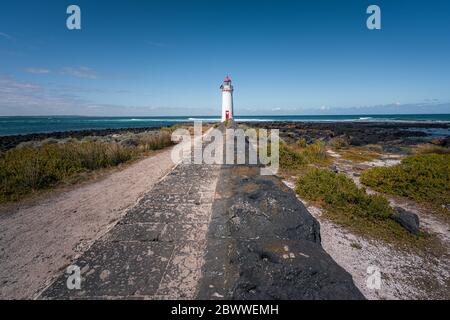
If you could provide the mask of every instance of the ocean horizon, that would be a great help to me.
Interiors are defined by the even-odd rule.
[[[115,129],[132,128],[155,127],[169,126],[180,123],[191,123],[195,121],[214,122],[220,122],[220,116],[114,116],[110,117],[94,116],[0,116],[0,136],[27,134],[87,130]],[[417,123],[450,123],[450,114],[389,114],[367,115],[362,114],[360,115],[250,115],[234,116],[237,122],[289,121],[298,122],[364,122]]]

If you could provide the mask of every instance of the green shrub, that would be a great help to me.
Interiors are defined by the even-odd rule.
[[[409,233],[398,224],[390,218],[393,213],[393,209],[391,208],[387,199],[379,195],[367,195],[364,189],[359,189],[351,179],[342,174],[335,173],[328,170],[314,168],[310,168],[305,174],[298,179],[296,186],[296,192],[304,199],[312,202],[323,209],[323,217],[328,219],[344,227],[357,234],[397,244],[403,244],[408,243],[412,245],[418,245],[423,243],[423,238],[414,236]]]
[[[307,142],[306,139],[302,138],[300,139],[296,142],[299,147],[304,148],[307,146]]]
[[[330,158],[327,152],[325,143],[321,141],[317,141],[314,143],[309,145],[305,148],[302,151],[306,157],[309,163],[323,164],[324,165],[328,164]]]
[[[318,169],[314,168],[298,179],[296,187],[296,192],[302,197],[308,200],[316,202],[327,209],[341,212],[347,215],[358,216],[373,219],[382,220],[390,217],[392,211],[387,200],[383,197],[378,195],[367,195],[364,189],[359,189],[353,181],[344,175],[333,172],[329,170]]]
[[[302,167],[307,164],[307,160],[304,154],[301,153],[290,147],[286,144],[284,143],[280,143],[279,148],[279,158],[280,168],[283,169],[298,169]]]
[[[327,165],[331,164],[330,157],[326,151],[326,147],[324,143],[319,141],[304,147],[299,147],[298,144],[294,145],[289,145],[283,142],[280,142],[279,154],[280,168],[290,170],[303,169],[307,164]]]
[[[391,167],[379,167],[370,169],[363,172],[361,176],[361,182],[377,191],[407,197],[419,202],[427,202],[436,205],[446,205],[450,203],[450,154],[421,154],[408,157],[402,160],[401,164]]]
[[[334,137],[336,138],[332,138],[329,142],[330,145],[336,149],[340,149],[343,148],[348,147],[349,143],[348,143],[347,139],[346,139],[342,137]]]

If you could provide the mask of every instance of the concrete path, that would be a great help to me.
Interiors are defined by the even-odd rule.
[[[109,232],[98,241],[73,264],[80,268],[82,281],[80,290],[69,290],[66,285],[68,276],[63,270],[61,276],[39,297],[46,299],[62,299],[71,298],[94,299],[193,299],[195,295],[198,281],[201,275],[201,268],[206,247],[206,235],[208,228],[213,200],[220,169],[219,165],[199,165],[182,163],[144,195],[137,205],[129,211],[123,219]]]

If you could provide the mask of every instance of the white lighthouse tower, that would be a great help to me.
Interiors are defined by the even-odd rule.
[[[223,83],[220,88],[222,92],[222,114],[221,118],[222,122],[233,118],[233,92],[234,88],[231,84],[231,80],[228,75],[227,75]]]

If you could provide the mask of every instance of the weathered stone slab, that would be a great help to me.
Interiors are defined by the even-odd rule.
[[[119,224],[108,233],[105,238],[105,241],[119,242],[122,241],[132,241],[149,242],[153,241],[156,242],[161,241],[162,234],[167,224],[161,223],[135,223],[133,224]]]
[[[206,240],[200,241],[187,241],[176,246],[171,260],[161,281],[157,294],[167,296],[191,299],[195,297],[198,282],[201,276],[201,269],[203,262],[203,256],[206,246]]]
[[[162,207],[154,210],[139,206],[132,210],[121,222],[125,224],[132,223],[162,223],[181,222],[188,221],[192,223],[207,223],[209,220],[209,215],[205,215],[205,213],[209,213],[211,209],[211,204],[207,203],[208,204],[201,204],[197,205],[193,204],[179,204],[175,206],[171,205],[166,208]]]
[[[161,203],[180,204],[200,204],[201,194],[197,193],[154,193],[145,198],[145,201],[147,205],[157,204]]]
[[[165,226],[160,238],[163,241],[169,242],[182,241],[194,241],[198,242],[206,240],[206,235],[208,228],[208,223],[169,223],[165,225]]]
[[[99,241],[73,264],[81,268],[81,289],[69,290],[66,286],[68,275],[64,274],[43,294],[41,298],[84,298],[124,296],[129,297],[155,294],[162,276],[171,256],[174,246],[170,243],[148,242],[119,242]]]
[[[238,275],[237,265],[231,263],[230,258],[235,246],[234,244],[235,240],[231,238],[208,238],[206,253],[204,257],[204,263],[202,269],[202,278],[199,283],[197,298],[205,300],[227,299],[233,296],[233,287]]]

